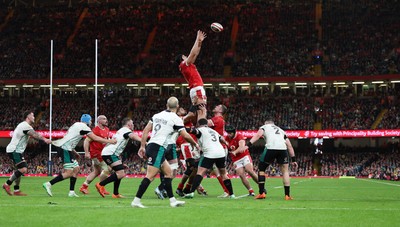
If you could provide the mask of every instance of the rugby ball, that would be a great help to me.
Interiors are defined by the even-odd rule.
[[[215,32],[219,32],[223,31],[223,26],[219,23],[215,22],[211,24],[211,30]]]

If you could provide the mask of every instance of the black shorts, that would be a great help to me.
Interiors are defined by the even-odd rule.
[[[220,158],[211,158],[203,157],[203,155],[200,159],[198,166],[201,167],[208,169],[210,169],[213,167],[214,163],[218,169],[225,168],[225,156]]]
[[[288,164],[289,162],[289,155],[287,150],[282,150],[268,149],[266,147],[260,157],[260,161],[263,162],[270,164],[272,164],[275,160],[276,159],[278,164]]]
[[[168,161],[172,160],[177,159],[178,155],[177,157],[176,144],[169,144],[165,152],[165,159]]]
[[[23,156],[22,153],[18,153],[14,151],[15,152],[9,153],[7,153],[10,159],[12,159],[15,165],[21,162],[25,161]]]
[[[58,156],[61,157],[62,161],[62,163],[73,163],[75,161],[75,157],[73,153],[71,151],[65,150],[64,149],[60,147],[56,147],[57,153]]]
[[[114,155],[102,155],[102,159],[104,160],[107,165],[111,165],[111,164],[120,160],[118,156]]]
[[[197,168],[199,164],[199,159],[196,159],[190,158],[185,160],[187,168]]]
[[[162,164],[165,160],[165,151],[166,151],[164,147],[159,145],[155,143],[150,143],[146,148],[146,155],[148,159],[146,164],[157,168],[160,169]]]

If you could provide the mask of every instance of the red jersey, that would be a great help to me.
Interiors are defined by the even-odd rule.
[[[233,151],[237,149],[239,146],[239,141],[241,140],[245,140],[246,138],[240,134],[236,133],[235,137],[232,139],[229,138],[229,136],[226,136],[225,139],[229,144],[228,149],[229,151]],[[235,155],[234,155],[231,153],[229,153],[231,158],[232,162],[235,162],[239,160],[247,155],[251,155],[250,154],[248,149],[243,152]]]
[[[188,82],[189,86],[190,89],[199,86],[204,86],[203,81],[195,65],[193,64],[186,65],[185,61],[182,61],[179,66],[179,68],[185,79]]]
[[[92,159],[95,158],[99,159],[99,161],[102,161],[101,155],[102,149],[107,145],[96,141],[91,141],[90,144],[90,150],[89,148],[90,154]],[[98,126],[96,126],[92,131],[94,134],[102,138],[107,139],[109,138],[109,129],[110,128],[106,127],[103,129],[102,129]]]
[[[181,136],[179,136],[176,142],[176,146],[178,150],[180,150],[181,153],[183,157],[183,159],[195,158],[195,159],[199,158],[199,153],[191,150],[191,145]],[[190,134],[191,137],[196,141],[197,141],[197,137],[193,134]],[[186,144],[185,146],[181,146],[184,144]]]
[[[224,130],[225,122],[223,117],[221,116],[214,116],[211,120],[213,124],[211,127],[213,129],[217,132],[222,136],[224,136]]]

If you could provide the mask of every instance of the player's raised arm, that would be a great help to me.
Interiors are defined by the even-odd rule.
[[[197,32],[197,36],[194,44],[187,59],[186,58],[186,63],[187,65],[192,64],[194,63],[196,59],[200,52],[203,40],[206,38],[206,33],[205,33],[202,31],[198,30]]]

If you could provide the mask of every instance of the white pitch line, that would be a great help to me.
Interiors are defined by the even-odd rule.
[[[293,183],[291,183],[295,185],[301,183],[308,181],[310,180],[301,180],[303,181],[298,181]],[[274,187],[274,189],[284,188],[282,187],[284,186],[278,186]]]
[[[238,196],[235,198],[238,199],[245,197],[248,197],[249,195],[250,194],[246,194]]]
[[[383,182],[373,180],[367,179],[369,180],[365,179],[357,179],[359,180],[369,182],[378,184],[382,184],[387,185],[400,187],[400,184],[396,184]]]
[[[324,210],[339,211],[343,210],[350,211],[371,211],[400,212],[400,208],[357,208],[339,207],[335,208],[329,207],[263,207],[257,209],[262,210],[303,210],[307,211],[308,210]],[[133,209],[140,209],[138,208],[133,208],[129,205],[123,206],[119,206],[117,205],[113,206],[101,205],[93,206],[85,205],[87,206],[77,205],[63,205],[55,203],[56,204],[0,204],[0,207],[47,207],[70,208],[97,208],[101,209],[108,208],[114,208],[121,209],[119,208]],[[154,208],[159,209],[161,208],[170,209],[170,207],[166,205],[164,206],[157,205],[153,206],[152,205],[148,206],[144,205],[148,208]],[[243,209],[242,207],[237,209]]]

